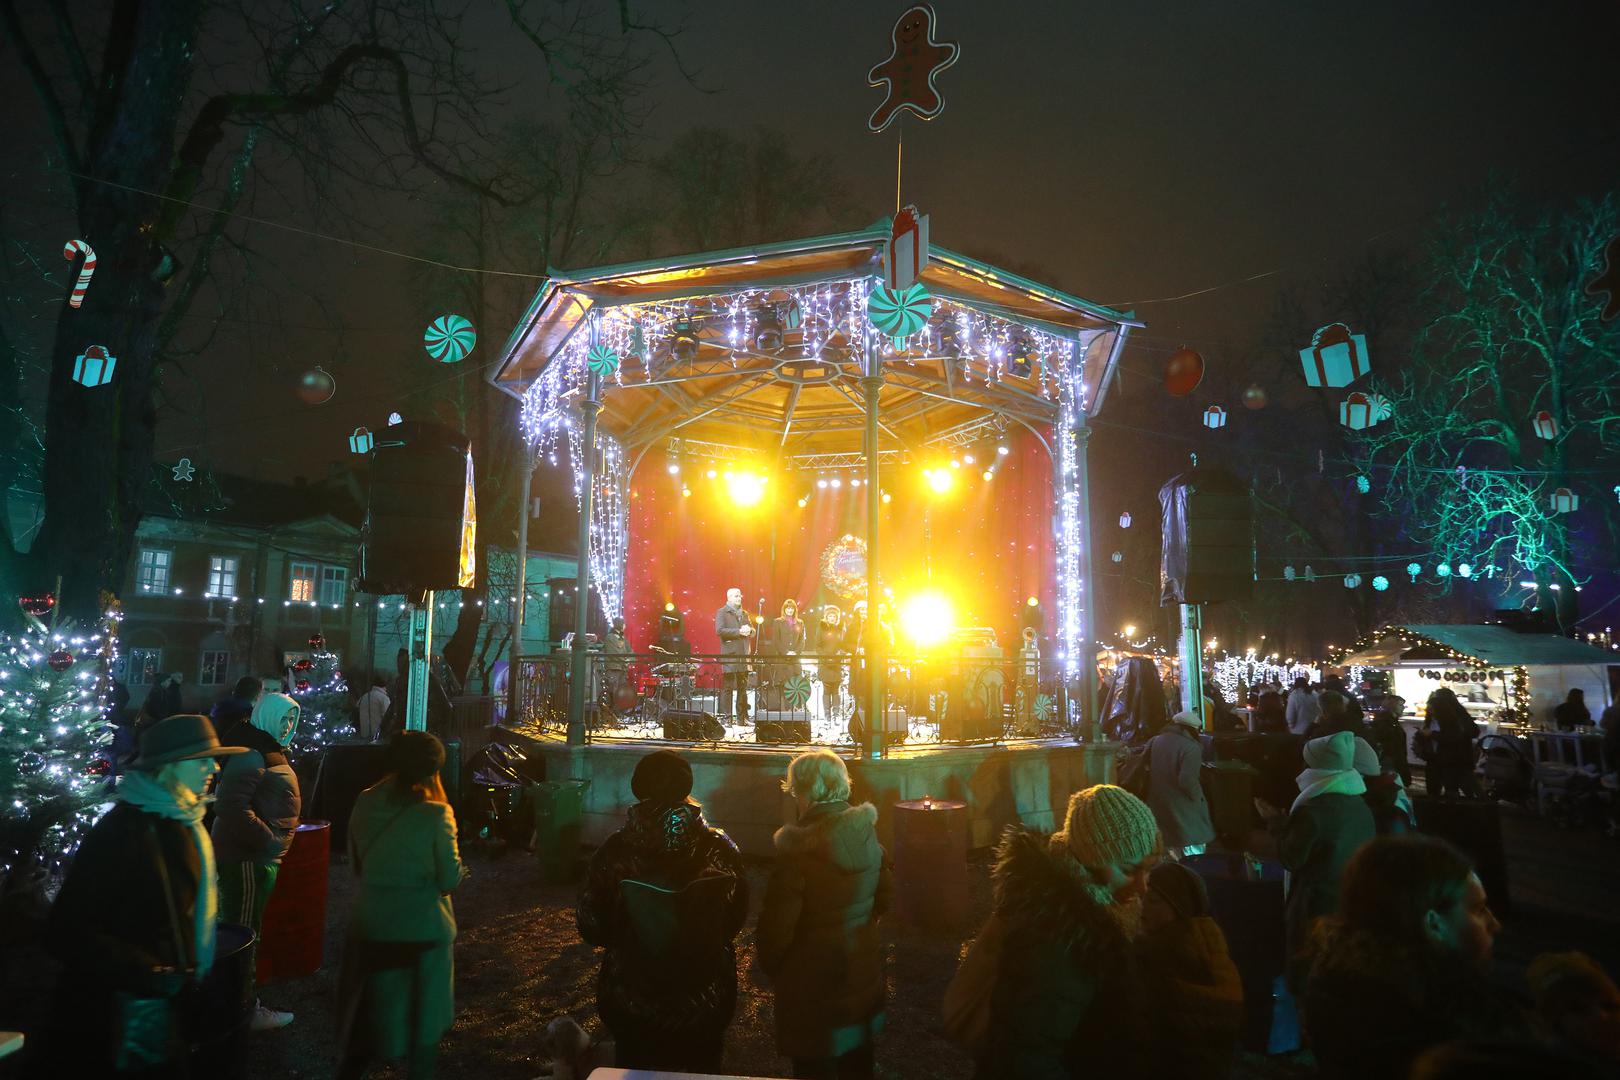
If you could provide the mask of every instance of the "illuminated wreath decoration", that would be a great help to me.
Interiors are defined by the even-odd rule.
[[[851,534],[845,534],[826,548],[822,554],[820,562],[821,579],[824,586],[837,596],[848,600],[864,595],[866,587],[867,563],[867,549],[863,540]]]

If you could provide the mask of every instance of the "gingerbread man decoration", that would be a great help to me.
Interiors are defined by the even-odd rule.
[[[909,110],[925,120],[934,118],[943,110],[944,102],[935,85],[936,74],[952,65],[959,58],[959,46],[954,42],[935,41],[936,16],[931,4],[921,3],[908,8],[900,17],[891,33],[893,47],[890,57],[869,71],[868,78],[870,86],[887,86],[887,98],[869,118],[868,125],[871,131],[880,132],[903,110]]]
[[[1611,321],[1620,315],[1620,235],[1616,235],[1607,245],[1604,252],[1604,268],[1602,273],[1586,285],[1585,292],[1589,295],[1607,294],[1600,316],[1601,320],[1605,322]]]

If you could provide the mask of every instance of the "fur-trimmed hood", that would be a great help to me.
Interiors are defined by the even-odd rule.
[[[1129,943],[1098,898],[1082,867],[1065,846],[1055,842],[1049,834],[1014,825],[1007,829],[997,850],[993,876],[995,910],[1012,933],[1024,932],[1037,935],[1057,946],[1089,955],[1097,951],[1125,950]]]
[[[878,815],[876,808],[869,802],[854,806],[844,801],[815,804],[797,823],[783,826],[773,835],[776,850],[785,855],[819,855],[845,872],[865,872],[882,862],[882,849],[877,840],[875,829]]]

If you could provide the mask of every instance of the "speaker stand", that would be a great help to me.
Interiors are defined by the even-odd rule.
[[[409,606],[408,686],[405,716],[405,729],[415,731],[427,731],[427,721],[429,680],[429,665],[432,647],[433,591],[429,590],[422,594],[420,599]]]
[[[1181,607],[1182,632],[1180,646],[1182,697],[1182,709],[1196,714],[1207,732],[1209,719],[1204,715],[1203,694],[1203,667],[1201,633],[1201,609],[1199,605],[1183,603]]]

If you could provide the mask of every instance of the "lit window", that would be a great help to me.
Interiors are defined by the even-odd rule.
[[[200,672],[198,681],[201,686],[217,686],[226,683],[230,657],[229,652],[224,650],[205,650],[201,654]]]
[[[169,587],[172,552],[160,549],[140,548],[137,566],[137,590],[144,592],[166,592]]]
[[[162,648],[133,648],[129,650],[127,667],[128,673],[127,685],[131,687],[150,685],[157,681],[162,657]]]
[[[236,595],[238,567],[237,557],[211,556],[207,595],[211,597],[230,597]]]
[[[324,605],[342,604],[346,600],[347,568],[332,566],[323,566],[321,570],[319,602]]]
[[[316,582],[319,570],[318,564],[296,562],[291,564],[291,578],[289,599],[295,602],[312,602],[315,598]]]

